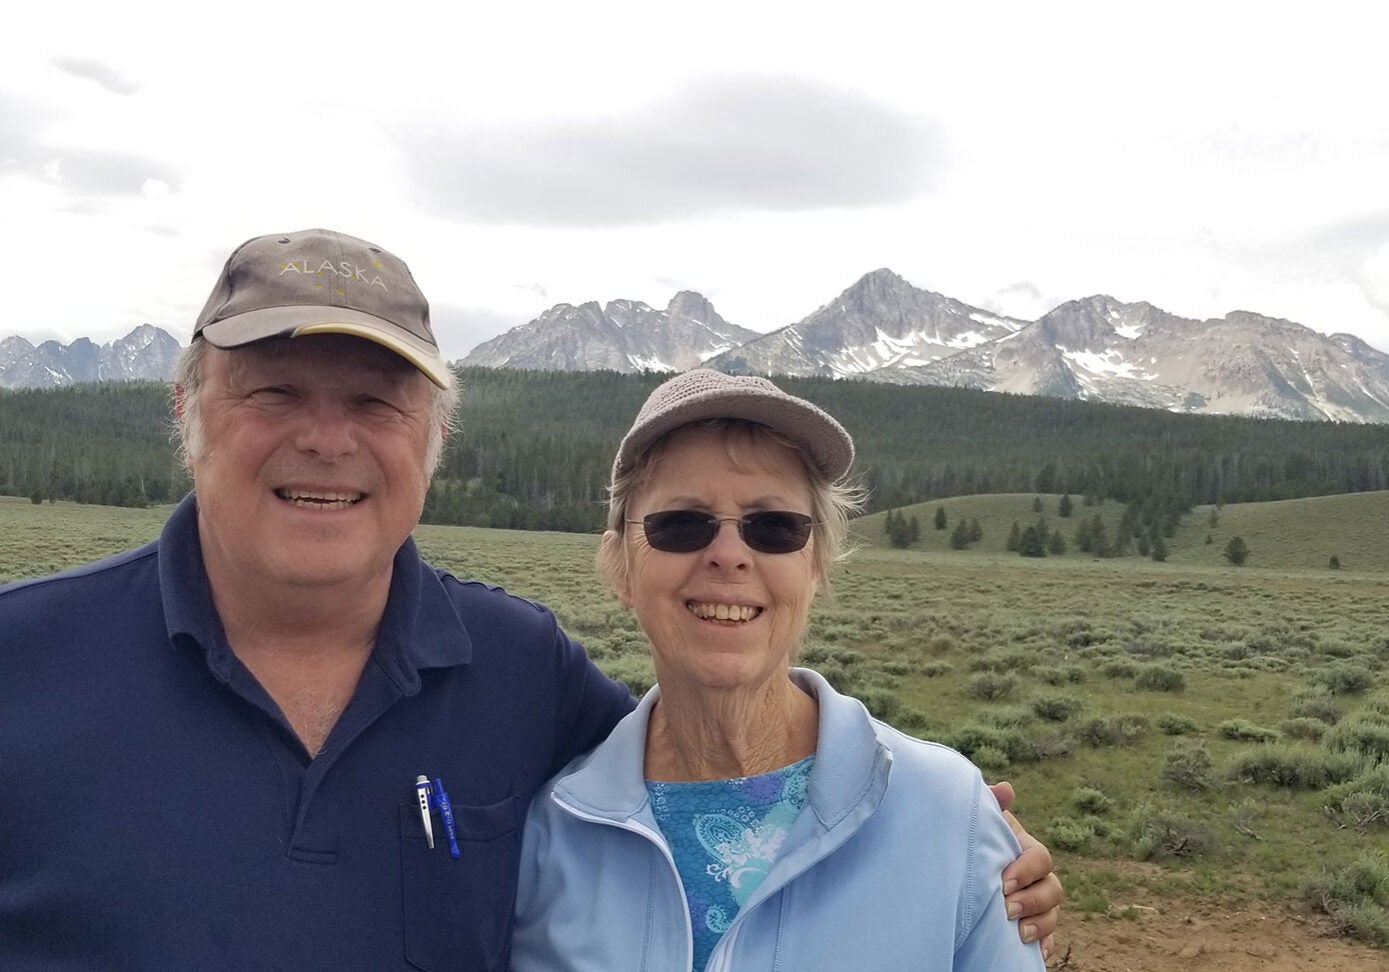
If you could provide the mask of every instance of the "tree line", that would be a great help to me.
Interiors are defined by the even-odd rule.
[[[869,512],[970,493],[1029,492],[1115,500],[1171,515],[1200,503],[1261,501],[1389,488],[1389,426],[1171,414],[1158,410],[960,389],[887,385],[865,381],[778,377],[780,386],[825,408],[853,433],[859,455],[854,468],[869,491]],[[604,491],[617,443],[651,390],[668,376],[654,373],[546,372],[459,368],[463,403],[425,507],[425,522],[590,532],[601,528]],[[0,494],[121,505],[148,505],[174,501],[190,487],[170,442],[168,385],[148,382],[0,392]]]

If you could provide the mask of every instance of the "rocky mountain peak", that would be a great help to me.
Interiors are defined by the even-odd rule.
[[[890,269],[881,268],[865,275],[841,293],[837,303],[867,311],[876,312],[899,305],[912,306],[919,305],[923,298],[939,298],[939,295],[918,289]]]
[[[701,294],[695,291],[683,290],[676,293],[669,302],[666,309],[668,314],[701,320],[718,316],[711,302]]]
[[[887,268],[879,268],[864,275],[846,290],[846,293],[855,292],[883,294],[897,293],[906,290],[912,290],[917,289],[897,273]]]
[[[672,298],[665,310],[656,310],[641,300],[615,299],[602,306],[590,300],[576,308],[566,304],[555,305],[536,319],[476,347],[461,361],[465,365],[553,370],[678,371],[696,367],[710,357],[757,337],[756,333],[725,322],[706,298],[694,291],[681,291]]]
[[[78,338],[66,346],[55,340],[44,341],[36,347],[20,337],[12,337],[0,342],[0,387],[60,387],[80,383],[100,381],[167,380],[172,373],[173,365],[181,349],[179,342],[164,329],[143,323],[123,337],[99,346],[86,337]]]

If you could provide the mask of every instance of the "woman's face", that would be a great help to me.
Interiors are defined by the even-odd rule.
[[[653,645],[656,676],[666,690],[679,686],[718,690],[752,687],[784,675],[802,633],[817,584],[811,540],[802,550],[779,554],[754,551],[741,537],[737,522],[722,521],[712,543],[688,554],[663,552],[650,547],[640,522],[627,524],[624,540],[625,576],[617,581],[618,595],[634,612]],[[802,463],[794,451],[769,440],[737,436],[731,457],[724,433],[693,429],[677,433],[654,464],[649,480],[630,505],[627,518],[638,522],[649,513],[670,510],[696,510],[734,519],[755,511],[811,512],[811,487]]]

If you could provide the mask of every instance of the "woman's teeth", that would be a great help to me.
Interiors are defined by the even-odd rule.
[[[688,602],[687,606],[691,612],[701,619],[742,622],[749,621],[759,613],[760,609],[746,605],[737,605],[718,603]]]

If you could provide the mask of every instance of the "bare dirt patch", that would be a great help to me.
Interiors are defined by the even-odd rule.
[[[1164,897],[1145,904],[1136,902],[1118,914],[1107,916],[1064,913],[1056,950],[1047,966],[1054,972],[1291,972],[1388,972],[1389,952],[1337,938],[1324,918],[1305,911],[1244,905],[1225,909],[1197,900]]]

